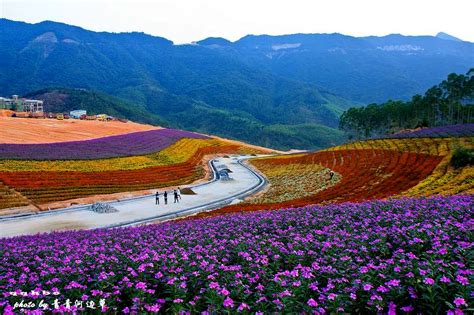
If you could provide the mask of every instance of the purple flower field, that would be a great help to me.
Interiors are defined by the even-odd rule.
[[[164,148],[183,138],[208,139],[206,136],[186,131],[171,129],[159,129],[132,133],[89,140],[41,144],[0,144],[0,159],[17,159],[40,160],[65,160],[94,159],[142,155],[153,153],[159,151]]]
[[[269,312],[306,313],[329,313],[333,312],[402,314],[439,313],[461,314],[472,311],[473,300],[471,284],[473,256],[473,195],[365,202],[248,213],[130,228],[68,232],[0,239],[0,293],[0,306],[6,313],[17,312],[21,301],[34,303],[30,310],[37,309],[41,300],[52,308],[56,298],[58,311],[67,311],[64,301],[80,301],[68,309],[87,309],[86,303],[96,300],[96,309],[113,313],[171,312],[250,313]]]
[[[426,128],[410,132],[399,133],[388,136],[387,138],[393,138],[397,139],[406,138],[420,138],[425,137],[430,138],[434,138],[441,137],[439,138],[450,137],[463,137],[474,136],[474,124],[463,124],[459,125],[453,125],[436,127],[430,128]]]

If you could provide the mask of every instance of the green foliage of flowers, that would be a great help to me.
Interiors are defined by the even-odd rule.
[[[464,167],[465,166],[474,165],[474,149],[469,149],[461,147],[455,150],[451,159],[451,165],[456,168]]]

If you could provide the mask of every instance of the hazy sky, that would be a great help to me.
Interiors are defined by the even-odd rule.
[[[163,36],[177,43],[186,43],[212,36],[224,37],[232,41],[248,34],[332,33],[336,32],[357,36],[399,33],[406,35],[434,35],[441,30],[456,37],[474,42],[474,27],[473,20],[474,0],[451,0],[447,1],[433,0],[303,0],[139,0],[1,0],[1,17],[28,22],[39,22],[45,20],[52,20],[80,26],[89,30],[117,32],[139,31],[158,36]]]

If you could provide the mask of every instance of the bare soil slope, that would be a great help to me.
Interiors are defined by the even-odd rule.
[[[0,134],[0,143],[52,143],[57,142],[85,140],[148,130],[156,129],[160,129],[160,127],[129,122],[124,123],[117,121],[104,122],[98,121],[66,120],[44,119],[18,118],[6,117],[0,117],[0,128],[2,131]]]

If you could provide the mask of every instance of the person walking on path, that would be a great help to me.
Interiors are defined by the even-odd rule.
[[[163,197],[164,195],[164,204],[167,205],[168,198],[168,194],[167,191],[165,191]]]
[[[159,200],[159,196],[160,196],[159,192],[157,191],[155,195],[155,204],[158,205],[160,204]]]
[[[174,190],[174,203],[179,203],[179,198],[177,190]]]
[[[178,194],[179,200],[181,200],[181,193],[180,188],[179,186],[177,190]]]

